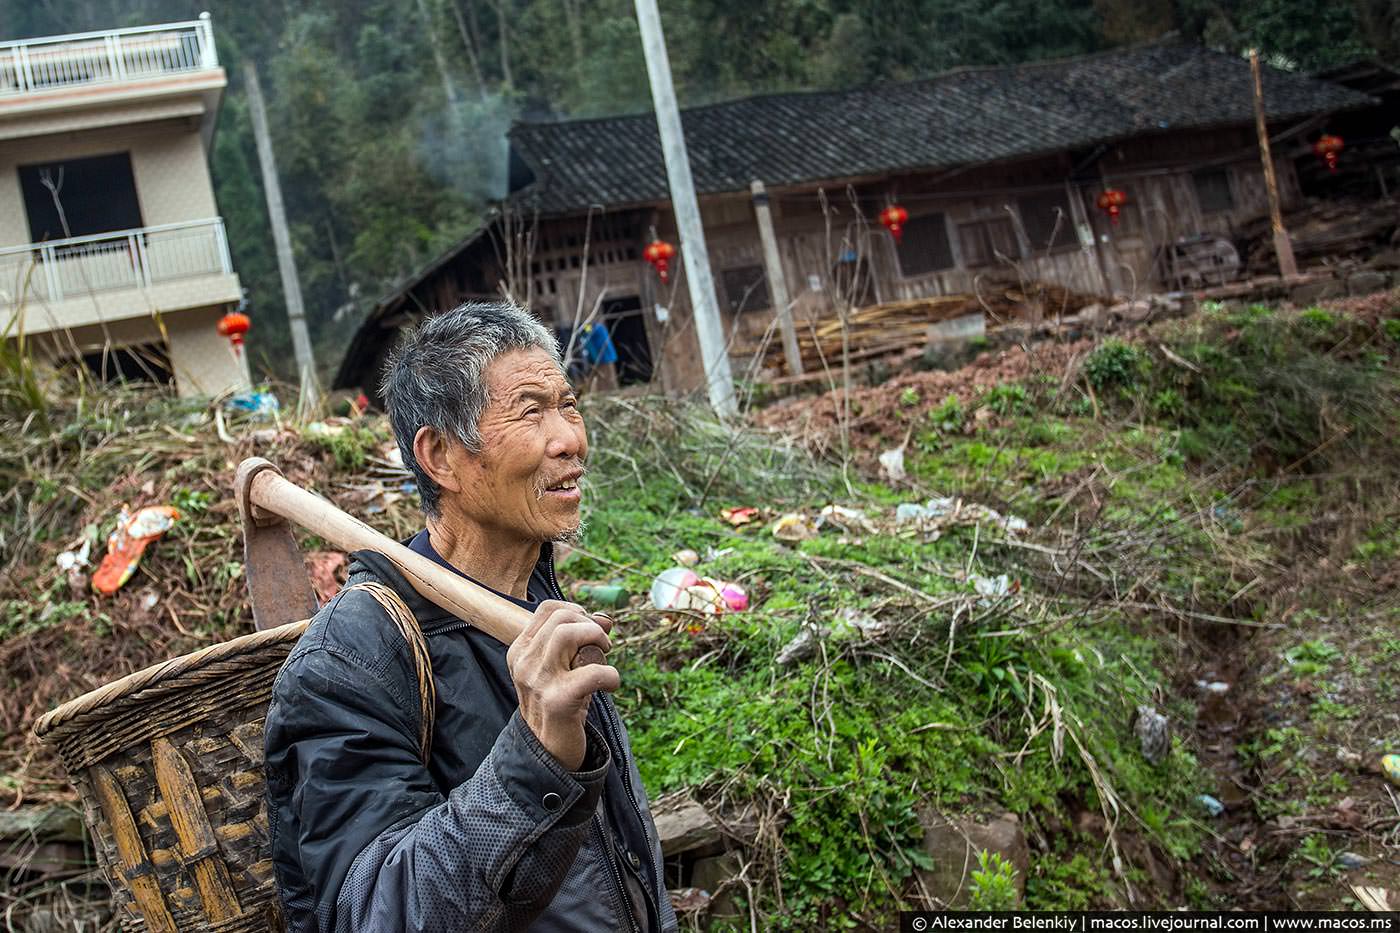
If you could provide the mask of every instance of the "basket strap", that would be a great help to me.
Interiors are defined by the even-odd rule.
[[[417,676],[420,708],[420,725],[419,746],[422,760],[426,766],[430,759],[435,715],[436,691],[427,641],[414,615],[396,591],[379,582],[363,582],[350,586],[348,590],[361,590],[373,597],[387,613],[407,643]]]

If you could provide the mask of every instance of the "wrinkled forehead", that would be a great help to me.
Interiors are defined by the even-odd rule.
[[[498,356],[486,367],[483,376],[489,405],[510,405],[527,396],[542,396],[552,399],[570,393],[572,389],[561,366],[555,357],[543,348],[533,347],[508,351]]]

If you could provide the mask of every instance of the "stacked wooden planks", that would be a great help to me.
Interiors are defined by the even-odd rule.
[[[921,348],[925,344],[928,325],[969,313],[978,307],[975,297],[966,294],[897,301],[854,309],[847,315],[845,323],[852,361],[862,361],[912,348]],[[797,338],[804,369],[811,372],[840,366],[843,358],[843,321],[833,314],[819,319],[796,322]],[[736,346],[730,351],[736,358],[750,360],[762,352],[761,369],[773,372],[787,372],[780,338],[775,332],[765,348],[761,345]]]
[[[980,295],[960,294],[893,301],[851,310],[844,323],[851,363],[863,363],[913,350],[920,351],[926,344],[929,325],[974,313],[986,313],[989,328],[1020,320],[1037,320],[1072,314],[1089,304],[1102,299],[1073,292],[1061,286],[1048,283],[1028,283],[1024,286],[1007,284],[987,286]],[[797,322],[797,339],[805,372],[812,373],[840,367],[843,359],[843,322],[839,316],[830,314],[819,319]],[[759,344],[735,345],[730,352],[737,359],[750,361],[762,355],[756,371],[771,374],[787,373],[779,334],[773,333],[766,346]]]
[[[1400,198],[1392,197],[1388,199],[1364,201],[1315,201],[1284,215],[1284,224],[1289,233],[1295,256],[1300,264],[1318,264],[1348,258],[1364,260],[1388,248],[1396,236]],[[1248,270],[1253,273],[1277,272],[1272,236],[1267,216],[1241,228],[1239,238],[1244,244],[1243,255],[1247,257]]]

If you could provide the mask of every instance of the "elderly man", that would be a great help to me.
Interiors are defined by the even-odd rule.
[[[362,589],[345,589],[319,612],[279,674],[266,724],[266,768],[275,866],[287,924],[292,931],[670,931],[677,927],[664,883],[660,847],[625,729],[608,694],[620,684],[617,670],[603,663],[572,668],[578,649],[591,644],[607,651],[609,621],[564,601],[553,568],[552,545],[581,531],[579,484],[587,454],[586,433],[552,333],[527,313],[506,304],[470,304],[432,318],[405,339],[388,364],[382,392],[403,459],[416,478],[428,526],[408,543],[412,549],[532,611],[532,622],[510,649],[420,597],[387,560],[370,551],[353,554],[349,584],[377,581],[393,589],[413,613],[427,641],[436,692],[435,721],[427,763],[421,758],[418,678],[410,651],[379,601]]]

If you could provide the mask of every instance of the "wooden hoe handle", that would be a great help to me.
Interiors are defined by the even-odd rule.
[[[320,497],[287,480],[272,462],[255,456],[244,460],[237,470],[236,491],[245,529],[246,565],[256,627],[262,630],[315,614],[315,595],[311,593],[310,612],[306,612],[305,590],[310,591],[309,581],[286,522],[294,522],[342,551],[373,550],[390,560],[422,597],[508,645],[526,628],[532,617],[528,610],[450,571],[379,532]],[[573,664],[605,663],[605,656],[596,646],[581,648]]]

